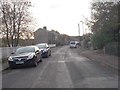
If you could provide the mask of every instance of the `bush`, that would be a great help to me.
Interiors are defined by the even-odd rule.
[[[100,33],[102,34],[98,33],[100,34],[93,34],[91,38],[91,41],[94,49],[103,49],[104,46],[108,43],[113,41],[113,37],[112,36],[105,33]]]

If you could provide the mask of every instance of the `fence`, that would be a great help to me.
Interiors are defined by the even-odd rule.
[[[107,44],[104,48],[104,53],[107,54],[112,55],[119,56],[118,50],[119,52],[118,48],[119,50],[118,45],[119,45],[118,42],[114,42]]]

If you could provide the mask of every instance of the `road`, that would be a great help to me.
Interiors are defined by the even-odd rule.
[[[39,63],[37,67],[19,68],[11,70],[10,69],[3,71],[2,75],[3,75],[2,81],[3,87],[4,88],[117,88],[118,86],[118,76],[116,72],[111,68],[107,67],[103,64],[101,64],[98,62],[93,61],[85,57],[79,55],[78,52],[79,49],[71,49],[67,46],[62,46],[64,47],[58,47],[53,49],[52,52],[52,56],[48,58],[44,58],[42,63]]]

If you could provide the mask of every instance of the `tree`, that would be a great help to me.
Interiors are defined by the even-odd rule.
[[[92,5],[92,9],[91,7],[92,11],[91,12],[92,16],[92,20],[91,29],[93,33],[92,40],[93,43],[95,47],[99,48],[97,49],[102,49],[107,43],[115,41],[118,41],[118,35],[119,31],[118,26],[118,3],[114,2],[104,2],[100,1],[102,2],[93,2]]]
[[[3,26],[1,30],[1,31],[6,38],[8,46],[10,47],[11,46],[17,46],[19,42],[20,34],[23,33],[23,28],[27,27],[28,24],[26,23],[29,23],[31,21],[29,17],[30,17],[29,14],[28,9],[31,5],[30,2],[20,2],[16,1],[14,2],[1,2],[0,1],[1,5],[0,9],[2,14],[1,16],[2,18],[2,26]]]

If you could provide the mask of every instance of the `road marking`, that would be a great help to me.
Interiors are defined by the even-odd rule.
[[[63,63],[59,64],[58,71],[56,78],[56,80],[57,86],[55,87],[60,88],[73,88],[73,84],[71,78],[67,67],[64,61],[59,61]]]
[[[70,49],[69,52],[70,56],[72,56]]]
[[[65,49],[64,54],[62,58],[64,60],[66,56],[66,54],[68,50],[69,49]]]
[[[66,61],[60,60],[62,61],[58,61],[58,63],[64,63]]]

